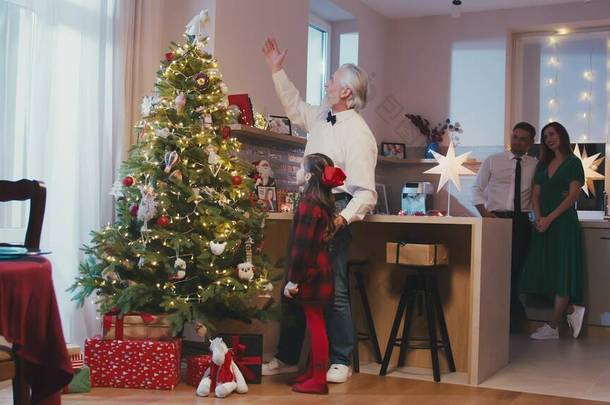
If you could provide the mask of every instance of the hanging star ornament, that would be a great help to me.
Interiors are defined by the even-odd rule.
[[[446,156],[445,156],[433,151],[432,152],[438,164],[437,166],[424,172],[424,174],[440,174],[440,178],[437,192],[441,190],[446,183],[450,180],[456,186],[459,191],[461,191],[460,175],[475,175],[475,173],[462,166],[470,154],[472,152],[468,152],[456,157],[453,142],[450,142]]]
[[[599,158],[600,152],[592,156],[588,156],[586,149],[584,147],[581,155],[579,145],[576,143],[573,153],[581,162],[585,176],[585,183],[583,184],[582,189],[588,197],[590,191],[596,198],[596,193],[593,181],[596,180],[602,180],[606,177],[596,171],[604,159],[604,157]]]

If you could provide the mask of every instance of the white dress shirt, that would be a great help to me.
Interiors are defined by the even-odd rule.
[[[473,201],[474,205],[484,204],[488,211],[514,211],[514,186],[516,171],[516,157],[510,150],[505,152],[493,155],[487,158],[482,164],[478,173],[476,181],[473,187]],[[531,194],[533,179],[537,163],[537,159],[531,156],[523,155],[521,162],[521,211],[532,211]]]
[[[347,206],[340,214],[349,223],[361,220],[376,206],[377,194],[375,190],[375,170],[377,159],[377,146],[375,138],[365,121],[357,111],[350,109],[336,114],[336,121],[334,125],[327,121],[328,107],[310,105],[303,101],[297,89],[288,78],[283,69],[272,75],[277,94],[290,120],[296,124],[304,127],[309,132],[304,154],[321,153],[331,158],[336,166],[345,171],[347,177],[344,185],[333,189],[334,193],[346,192],[353,197]]]

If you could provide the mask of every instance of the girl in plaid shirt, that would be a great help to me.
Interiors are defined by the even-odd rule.
[[[341,169],[334,166],[330,158],[322,154],[311,154],[304,157],[303,165],[306,182],[304,192],[295,213],[289,246],[288,281],[284,289],[284,295],[288,298],[296,300],[302,305],[311,339],[311,349],[308,370],[297,378],[292,388],[297,392],[320,394],[328,394],[326,378],[328,363],[328,343],[323,308],[334,297],[334,277],[328,253],[328,242],[334,234],[333,218],[335,207],[331,190],[335,187],[342,185],[346,177]]]

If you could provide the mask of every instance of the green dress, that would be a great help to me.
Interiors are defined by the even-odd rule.
[[[572,303],[582,304],[583,275],[581,231],[576,209],[572,206],[553,222],[545,233],[539,233],[534,228],[529,253],[521,280],[521,292],[553,300],[555,296],[569,296]],[[540,210],[542,216],[546,216],[558,207],[567,195],[569,190],[569,184],[573,181],[578,181],[581,185],[585,182],[582,164],[578,158],[572,155],[561,163],[553,176],[549,178],[547,166],[537,168],[534,178],[534,183],[540,185]]]

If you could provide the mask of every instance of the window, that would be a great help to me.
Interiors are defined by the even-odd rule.
[[[345,33],[340,35],[339,66],[340,66],[346,63],[358,64],[358,47],[359,35],[356,31],[351,33]]]
[[[584,143],[606,142],[609,134],[610,110],[610,26],[604,29],[589,30],[562,35],[542,34],[519,35],[515,39],[515,63],[513,73],[513,101],[512,105],[513,121],[525,120],[535,125],[540,129],[550,121],[558,121],[566,127],[573,142]]]
[[[312,15],[308,33],[308,44],[307,77],[306,100],[309,104],[317,105],[321,105],[324,95],[324,85],[329,76],[329,49],[330,25],[324,21]]]

